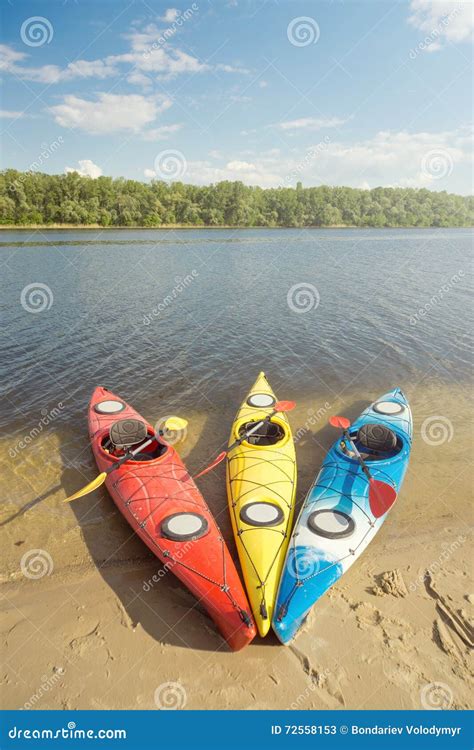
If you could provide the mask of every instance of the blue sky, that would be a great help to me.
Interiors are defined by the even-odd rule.
[[[233,178],[262,186],[327,184],[369,188],[388,184],[470,194],[472,167],[472,105],[470,60],[472,52],[473,0],[408,0],[404,2],[333,0],[317,2],[247,0],[170,3],[134,0],[3,2],[0,51],[2,167],[31,168],[57,174],[73,168],[92,177],[104,174],[148,181],[154,177],[204,184]]]

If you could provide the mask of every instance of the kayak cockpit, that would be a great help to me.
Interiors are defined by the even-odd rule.
[[[150,461],[160,457],[167,451],[167,446],[158,442],[155,437],[152,442],[141,451],[137,452],[134,456],[130,457],[129,461]],[[121,458],[125,453],[124,449],[116,447],[111,442],[108,432],[103,437],[100,443],[101,449],[108,455],[116,459]],[[153,434],[149,434],[149,438],[153,438]]]
[[[360,429],[348,431],[351,441],[355,446],[365,461],[377,461],[391,459],[400,453],[403,448],[403,441],[397,434],[387,427],[378,423],[366,423]],[[350,443],[343,436],[338,444],[338,448],[342,453],[350,458],[357,458]]]
[[[103,451],[115,459],[119,459],[128,452],[133,452],[129,460],[137,462],[150,461],[160,457],[167,451],[167,445],[160,442],[151,428],[149,429],[145,423],[139,420],[131,419],[123,419],[113,423],[110,428],[103,435],[100,442],[100,446]]]
[[[276,445],[286,439],[286,433],[284,428],[280,423],[269,421],[261,423],[257,420],[243,423],[239,429],[239,438],[259,425],[261,425],[247,437],[246,442],[251,445],[258,446],[269,446]]]

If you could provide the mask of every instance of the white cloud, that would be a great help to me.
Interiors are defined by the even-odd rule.
[[[0,118],[9,119],[17,119],[25,117],[24,113],[20,111],[16,111],[0,110]]]
[[[162,36],[162,31],[155,26],[149,26],[146,31],[134,31],[125,36],[130,42],[131,48],[129,52],[123,54],[110,56],[105,60],[109,65],[128,64],[132,65],[132,74],[140,72],[146,75],[154,74],[159,77],[171,77],[186,72],[199,73],[211,70],[211,66],[202,62],[188,53],[170,46]]]
[[[150,141],[163,140],[167,138],[172,134],[178,131],[182,128],[182,123],[175,123],[177,124],[167,125],[152,129],[144,132],[143,135],[144,140]]]
[[[145,90],[150,90],[153,86],[153,79],[139,71],[132,71],[127,77],[127,82],[132,85],[136,85]]]
[[[87,78],[103,79],[118,74],[118,68],[106,61],[100,60],[87,61],[80,60],[70,63],[63,69],[56,65],[46,65],[35,68],[24,66],[24,62],[29,56],[25,53],[15,51],[11,46],[0,44],[0,70],[17,76],[21,79],[50,84],[76,79]]]
[[[411,14],[408,19],[409,23],[417,29],[425,33],[431,42],[427,49],[432,52],[441,49],[443,40],[454,42],[467,41],[473,37],[474,31],[474,12],[472,0],[461,0],[457,2],[450,0],[411,0],[410,7]]]
[[[229,73],[239,73],[244,75],[248,75],[251,71],[249,69],[241,66],[235,66],[227,64],[218,64],[215,66],[215,70],[221,71]]]
[[[226,169],[237,172],[255,172],[256,168],[255,164],[243,161],[235,160],[227,163],[226,165]]]
[[[9,46],[5,44],[0,44],[0,70],[3,70],[7,72],[11,71],[16,65],[18,63],[24,60],[27,56],[27,54],[23,52],[18,52]]]
[[[97,165],[93,163],[89,158],[84,160],[79,160],[78,164],[79,166],[75,168],[67,167],[65,169],[65,173],[75,172],[83,176],[87,176],[94,179],[100,177],[103,173],[102,169]]]
[[[94,61],[78,60],[68,64],[67,68],[62,72],[60,77],[61,81],[74,79],[89,78],[103,79],[119,74],[118,68],[108,62],[99,59]]]
[[[223,63],[208,64],[171,44],[177,31],[176,19],[182,15],[177,9],[169,8],[161,20],[172,25],[167,28],[161,28],[153,23],[143,27],[132,26],[131,31],[122,37],[128,41],[129,49],[124,53],[108,55],[103,59],[73,61],[63,68],[57,65],[29,66],[26,61],[32,56],[24,52],[18,52],[9,45],[0,44],[0,71],[13,74],[22,79],[41,83],[54,84],[73,80],[88,79],[102,80],[125,74],[121,66],[129,66],[127,82],[148,88],[155,78],[168,78],[185,73],[200,73],[213,70],[229,73],[249,73],[247,69]],[[184,20],[190,24],[192,15]]]
[[[102,134],[121,131],[130,131],[138,133],[148,125],[155,121],[159,113],[171,107],[171,100],[164,96],[148,98],[141,95],[120,95],[105,93],[99,93],[96,100],[88,100],[72,95],[64,96],[63,103],[49,108],[58,124],[64,127],[77,128],[90,134]]]
[[[289,121],[281,122],[274,126],[284,131],[303,130],[307,130],[314,131],[327,128],[337,127],[346,123],[348,118],[328,117],[317,118],[313,117],[307,117]]]
[[[464,132],[451,132],[433,133],[423,132],[417,133],[381,131],[371,139],[348,145],[340,143],[329,143],[327,150],[321,152],[320,167],[327,174],[332,171],[333,181],[342,184],[360,184],[361,180],[373,185],[396,185],[404,187],[446,187],[440,183],[443,178],[435,168],[429,169],[424,162],[428,155],[438,153],[447,173],[443,176],[448,178],[457,164],[468,163],[470,157]]]
[[[157,176],[155,170],[154,170],[147,168],[145,169],[144,170],[144,176],[151,179]]]
[[[280,176],[277,171],[272,171],[272,166],[277,170],[278,164],[273,165],[257,160],[253,163],[244,162],[237,160],[230,160],[222,167],[216,166],[207,161],[188,161],[187,166],[187,181],[196,184],[208,184],[226,180],[238,180],[250,185],[259,185],[263,187],[272,187],[278,185],[281,181]]]
[[[177,9],[173,8],[170,8],[166,10],[164,14],[161,18],[162,21],[166,23],[172,23],[177,19],[180,14],[180,13]]]
[[[306,187],[324,184],[368,188],[377,186],[424,187],[434,190],[448,190],[466,193],[465,182],[469,178],[472,155],[472,136],[466,128],[457,130],[435,133],[421,132],[417,133],[382,131],[370,138],[352,143],[333,141],[326,137],[310,148],[285,153],[277,149],[255,152],[246,152],[247,158],[222,159],[222,166],[215,162],[188,160],[187,181],[197,184],[205,184],[222,180],[241,180],[247,184],[265,187],[294,186],[300,179]]]

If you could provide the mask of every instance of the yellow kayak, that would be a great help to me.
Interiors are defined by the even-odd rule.
[[[227,460],[227,490],[230,513],[237,548],[250,602],[260,635],[265,636],[270,628],[281,573],[289,540],[294,509],[296,486],[296,458],[292,433],[286,414],[278,413],[237,447],[230,451]],[[261,372],[241,406],[234,421],[229,442],[230,446],[248,429],[272,413],[276,398],[263,372]]]

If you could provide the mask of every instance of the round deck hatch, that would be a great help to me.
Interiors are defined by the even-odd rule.
[[[175,513],[164,519],[161,525],[161,533],[167,538],[176,541],[196,540],[205,535],[208,530],[208,522],[203,516],[193,513]]]
[[[258,527],[271,527],[279,525],[284,521],[284,514],[280,507],[270,502],[255,502],[247,504],[240,512],[240,518],[246,524]]]
[[[347,537],[353,534],[355,527],[355,523],[352,517],[342,511],[329,509],[315,511],[308,517],[307,524],[309,529],[316,534],[331,539],[335,539]]]
[[[95,411],[100,414],[113,415],[121,412],[127,407],[123,402],[109,399],[97,403],[94,407]]]
[[[247,400],[247,405],[257,408],[268,408],[274,405],[276,402],[275,398],[271,395],[267,393],[253,393]]]
[[[381,414],[390,415],[396,415],[402,413],[405,409],[404,405],[398,402],[394,401],[382,401],[374,404],[373,411]]]

